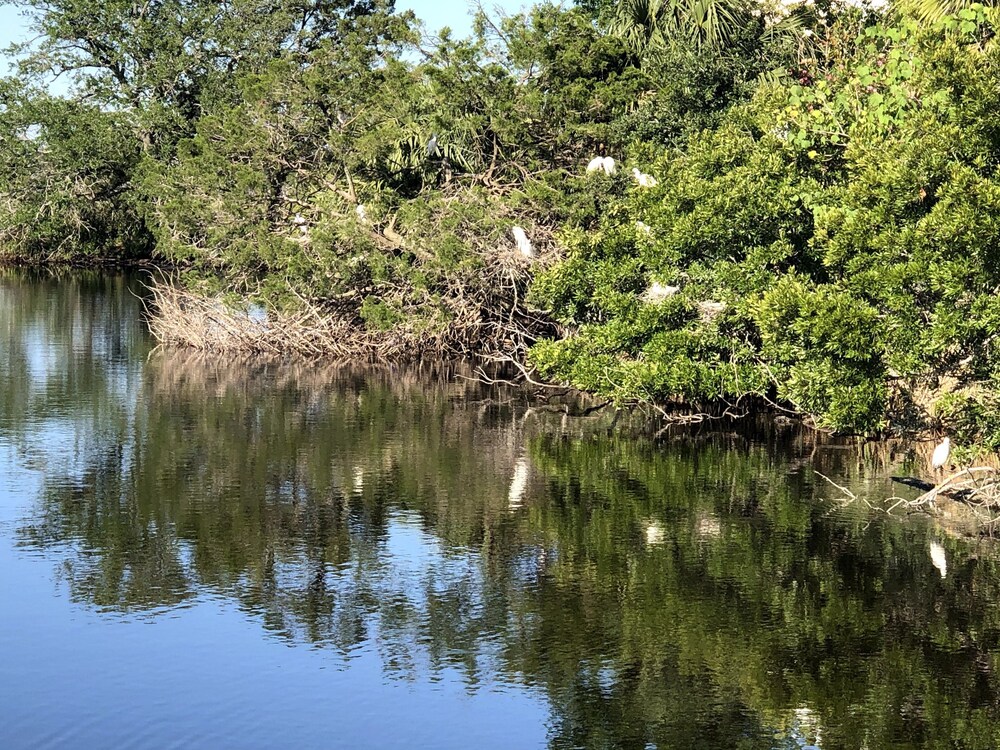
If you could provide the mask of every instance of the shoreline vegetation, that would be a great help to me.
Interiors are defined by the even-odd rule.
[[[523,361],[530,346],[544,336],[558,336],[557,324],[519,301],[526,296],[532,273],[526,263],[512,254],[481,266],[474,284],[454,283],[438,303],[447,311],[443,322],[432,327],[425,325],[395,325],[381,329],[368,326],[352,292],[320,305],[304,297],[294,306],[281,311],[201,293],[169,279],[153,280],[147,287],[152,299],[147,307],[150,331],[161,344],[219,353],[288,356],[364,362],[403,363],[425,360],[469,360],[502,364]]]
[[[17,75],[0,80],[0,243],[7,263],[147,264],[172,269],[152,286],[151,329],[161,342],[212,351],[391,361],[463,358],[514,368],[531,381],[573,388],[614,405],[645,405],[669,419],[681,403],[697,412],[734,415],[763,406],[828,431],[872,437],[904,433],[949,434],[960,459],[1000,451],[1000,166],[998,10],[975,3],[710,0],[706,15],[689,6],[648,0],[585,0],[567,6],[541,3],[512,16],[478,11],[470,38],[427,33],[415,17],[384,2],[277,0],[266,12],[242,2],[105,3],[99,16],[83,0],[17,0],[34,24],[35,40],[17,48]],[[54,75],[69,84],[62,96],[46,88]]]

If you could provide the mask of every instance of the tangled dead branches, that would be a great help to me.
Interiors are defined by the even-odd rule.
[[[202,295],[168,282],[153,282],[149,288],[152,295],[147,316],[151,332],[161,344],[186,347],[201,351],[282,356],[293,353],[305,356],[329,356],[337,358],[362,358],[372,354],[375,342],[366,332],[335,316],[325,315],[312,304],[292,313],[256,315],[251,311],[238,309],[216,298]],[[380,345],[389,352],[400,348],[398,343],[383,340]]]
[[[454,278],[440,292],[441,319],[433,323],[415,318],[383,330],[367,326],[360,313],[357,295],[319,302],[301,298],[296,309],[286,312],[241,309],[166,280],[152,281],[148,318],[151,331],[160,343],[206,351],[280,356],[291,355],[348,360],[412,361],[424,358],[523,361],[529,347],[541,336],[556,334],[556,326],[541,314],[529,309],[524,300],[531,274],[527,260],[506,254],[482,268],[473,284]]]
[[[1000,509],[1000,470],[990,466],[977,466],[963,469],[947,477],[933,488],[909,503],[913,507],[933,505],[939,496],[946,496],[964,503],[990,517],[992,523]]]
[[[840,485],[821,473],[814,473],[843,493],[842,503],[861,503],[871,510],[892,514],[898,511],[928,511],[940,516],[947,515],[952,526],[960,522],[967,526],[970,520],[980,533],[992,533],[993,527],[1000,522],[1000,469],[990,466],[978,466],[965,468],[952,474],[914,499],[895,497],[888,498],[881,504],[876,504]],[[941,507],[941,501],[949,505],[947,511]]]

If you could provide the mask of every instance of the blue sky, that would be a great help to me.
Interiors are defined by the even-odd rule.
[[[17,10],[8,6],[0,7],[0,48],[4,48],[14,41],[19,41],[24,38],[26,31],[26,25],[21,17],[19,17]]]
[[[465,0],[396,0],[396,6],[398,10],[412,9],[426,24],[428,31],[435,32],[449,25],[458,37],[471,31],[471,17],[473,5]],[[495,7],[511,13],[531,4],[528,0],[483,0],[482,6],[491,13]]]
[[[397,0],[397,9],[412,9],[426,24],[428,31],[435,32],[449,25],[458,36],[468,33],[471,27],[471,4],[465,0]],[[27,39],[27,23],[14,8],[5,5],[0,7],[0,50],[13,42]],[[482,4],[489,10],[499,8],[510,12],[518,10],[530,3],[526,0],[487,0]]]

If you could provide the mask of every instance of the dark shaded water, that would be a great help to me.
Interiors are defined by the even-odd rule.
[[[652,438],[630,437],[606,423],[526,409],[524,396],[455,380],[307,368],[250,366],[153,351],[127,280],[86,275],[39,279],[7,273],[0,283],[0,748],[386,748],[986,748],[1000,745],[1000,679],[997,675],[1000,571],[990,547],[950,539],[926,525],[879,519],[857,505],[845,508],[813,469],[874,498],[891,493],[887,455],[857,452],[792,431],[696,430]],[[942,545],[949,566],[944,577],[927,554],[931,543]]]

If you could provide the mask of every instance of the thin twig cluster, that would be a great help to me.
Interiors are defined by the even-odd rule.
[[[301,298],[295,309],[254,314],[166,280],[151,284],[150,329],[160,343],[206,351],[280,356],[293,355],[351,360],[410,361],[426,358],[462,358],[495,361],[523,361],[528,348],[542,335],[553,335],[556,327],[545,316],[530,309],[524,301],[531,273],[527,260],[504,254],[481,268],[473,280],[455,274],[440,291],[439,303],[445,310],[442,320],[430,325],[425,321],[407,321],[384,330],[369,327],[360,315],[356,297],[318,301]]]
[[[934,511],[939,497],[958,502],[967,507],[983,531],[991,531],[993,526],[1000,522],[1000,469],[992,466],[976,466],[964,468],[946,477],[929,490],[915,498],[889,497],[881,504],[874,504],[866,498],[858,495],[819,472],[814,473],[843,493],[842,501],[846,503],[861,503],[870,509],[891,514],[897,511]]]

